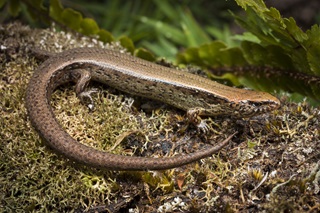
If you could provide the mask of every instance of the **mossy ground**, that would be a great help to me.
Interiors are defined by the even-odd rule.
[[[233,132],[238,131],[232,142],[218,154],[180,168],[158,172],[119,172],[100,170],[73,163],[49,149],[32,128],[28,118],[24,104],[24,98],[27,82],[38,65],[32,56],[24,55],[21,46],[32,44],[53,52],[80,46],[106,46],[92,39],[50,30],[33,30],[17,24],[0,27],[1,60],[0,87],[0,123],[1,127],[0,166],[0,212],[80,212],[84,211],[95,212],[129,212],[215,212],[320,212],[320,152],[319,125],[320,113],[319,109],[310,107],[305,103],[289,103],[282,97],[282,108],[271,113],[248,119],[237,120],[233,118],[210,118],[208,122],[212,128],[208,134],[204,134],[191,127],[185,129],[184,112],[159,104],[151,110],[141,110],[141,105],[153,105],[154,102],[124,94],[102,85],[94,84],[89,86],[98,88],[99,92],[94,97],[96,108],[92,113],[78,101],[72,89],[74,85],[68,85],[55,92],[53,96],[53,107],[58,120],[75,139],[90,146],[120,154],[159,157],[191,152],[201,148],[206,143],[220,141]],[[122,49],[116,43],[109,48]]]

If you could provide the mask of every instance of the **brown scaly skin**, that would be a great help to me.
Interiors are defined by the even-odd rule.
[[[189,112],[189,117],[197,117],[201,115],[211,116],[220,115],[231,115],[239,117],[246,117],[267,112],[279,107],[280,103],[278,99],[268,93],[232,88],[192,74],[165,67],[112,50],[93,48],[76,48],[50,57],[36,70],[29,83],[26,95],[26,105],[31,122],[37,131],[53,149],[71,159],[90,166],[115,170],[162,170],[181,166],[212,155],[225,146],[234,135],[230,136],[216,146],[186,155],[164,158],[148,158],[117,155],[97,150],[79,143],[66,133],[57,121],[50,106],[51,93],[60,85],[70,81],[77,82],[76,91],[79,97],[83,92],[89,80],[99,81],[108,85],[129,93],[161,101]]]

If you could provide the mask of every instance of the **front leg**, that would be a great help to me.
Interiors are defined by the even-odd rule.
[[[187,111],[187,115],[188,121],[196,126],[201,130],[204,132],[208,132],[209,131],[209,127],[205,120],[204,120],[199,116],[205,114],[206,110],[204,108],[196,107],[197,108],[192,108],[188,110]]]

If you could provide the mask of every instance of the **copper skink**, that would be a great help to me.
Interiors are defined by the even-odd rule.
[[[76,82],[76,92],[80,97],[90,80],[101,82],[120,90],[131,94],[158,100],[188,112],[192,116],[209,116],[224,115],[242,117],[247,117],[271,111],[279,107],[280,103],[277,98],[267,93],[229,87],[196,75],[152,63],[118,51],[96,48],[76,48],[59,53],[46,60],[34,73],[28,85],[26,93],[26,107],[32,124],[42,138],[46,140],[51,148],[75,161],[91,166],[113,170],[162,170],[181,166],[211,155],[225,146],[233,135],[230,136],[216,146],[210,148],[197,151],[193,153],[171,157],[157,158],[138,157],[117,155],[95,149],[79,143],[68,134],[56,120],[50,104],[51,95],[56,88],[64,83],[72,81]]]

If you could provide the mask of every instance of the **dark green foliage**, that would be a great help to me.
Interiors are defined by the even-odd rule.
[[[193,6],[199,15],[201,10],[206,11],[204,7],[196,7],[197,3],[191,1],[173,2],[168,0],[158,1],[109,1],[102,7],[93,2],[81,2],[82,7],[85,11],[80,12],[74,3],[70,3],[69,8],[62,5],[60,0],[53,0],[49,2],[41,0],[15,0],[9,1],[1,0],[0,7],[5,8],[13,16],[17,16],[22,12],[28,11],[30,17],[40,19],[44,24],[54,20],[58,28],[74,30],[84,35],[95,36],[105,42],[115,41],[114,35],[120,43],[132,53],[141,53],[135,50],[135,45],[143,47],[159,56],[185,64],[193,63],[209,71],[208,74],[215,78],[227,79],[238,85],[242,85],[257,89],[262,89],[269,92],[278,91],[286,91],[310,97],[316,100],[320,100],[319,87],[319,81],[320,68],[318,64],[320,56],[320,31],[318,25],[314,25],[311,29],[304,32],[297,26],[293,18],[283,18],[276,8],[267,8],[262,0],[234,0],[245,11],[245,15],[241,16],[235,14],[234,9],[231,13],[236,22],[248,31],[240,35],[231,36],[228,26],[221,30],[222,25],[217,26],[218,20],[213,19],[204,12],[200,24],[188,8]],[[94,10],[95,18],[87,18],[83,14]],[[111,29],[112,34],[99,26]],[[216,4],[217,8],[222,8],[220,4]],[[147,52],[144,49],[142,56]],[[231,4],[228,8],[233,8]]]
[[[320,72],[319,59],[320,46],[319,25],[314,25],[308,32],[303,32],[296,24],[293,18],[282,18],[278,10],[274,8],[267,8],[264,4],[262,0],[255,1],[247,0],[237,0],[238,4],[245,9],[246,15],[243,17],[233,15],[241,26],[249,31],[242,36],[236,36],[235,38],[241,41],[240,46],[233,48],[229,48],[221,42],[214,41],[209,44],[204,45],[194,48],[190,48],[179,54],[178,59],[179,63],[193,63],[198,65],[205,69],[210,69],[220,73],[226,69],[220,67],[231,67],[228,72],[238,76],[239,82],[244,85],[254,88],[271,92],[275,90],[280,90],[298,93],[319,100],[320,96],[319,90],[320,80],[319,76]],[[231,75],[225,75],[226,79],[235,78]],[[240,69],[239,67],[245,67]]]
[[[79,12],[75,10],[70,8],[66,8],[64,9],[59,0],[51,0],[50,3],[50,17],[51,17],[56,21],[63,25],[66,25],[67,27],[79,32],[85,35],[96,35],[101,36],[101,40],[108,42],[112,41],[113,39],[112,34],[107,31],[99,28],[99,27],[95,20],[94,20],[90,18],[83,18],[82,14]]]

